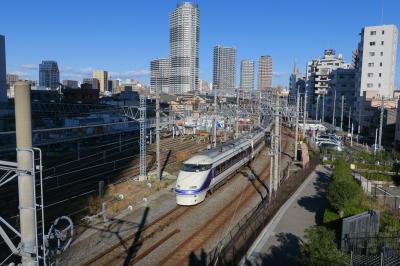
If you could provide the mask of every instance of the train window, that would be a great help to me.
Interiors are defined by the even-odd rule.
[[[181,170],[187,172],[197,172],[206,171],[210,169],[211,169],[212,165],[210,164],[204,164],[199,165],[195,164],[183,164]]]

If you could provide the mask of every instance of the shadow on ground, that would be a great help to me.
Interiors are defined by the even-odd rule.
[[[321,224],[323,221],[323,217],[325,206],[326,208],[327,201],[325,197],[326,195],[326,190],[329,184],[330,176],[323,172],[317,171],[317,178],[313,184],[318,194],[311,196],[304,196],[298,200],[298,204],[310,212],[315,213],[315,220],[316,224]]]
[[[300,251],[301,239],[293,234],[289,233],[281,233],[276,236],[277,245],[271,247],[269,254],[265,254],[261,253],[257,254],[253,254],[249,260],[245,262],[245,265],[266,265],[271,266],[275,265],[280,266],[293,265],[297,265],[297,258]]]

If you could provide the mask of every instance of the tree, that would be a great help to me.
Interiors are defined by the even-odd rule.
[[[299,261],[300,265],[314,266],[325,265],[348,265],[348,257],[338,249],[335,243],[335,236],[334,232],[324,227],[320,226],[314,226],[305,230],[305,241],[302,245],[300,250]]]
[[[348,181],[349,180],[334,180],[329,184],[327,192],[327,198],[331,206],[338,211],[343,211],[344,209],[352,200],[357,198],[360,192],[359,186],[352,180]]]

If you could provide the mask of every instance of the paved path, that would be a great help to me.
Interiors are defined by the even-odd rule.
[[[322,223],[323,213],[324,207],[326,203],[325,194],[331,172],[322,166],[318,166],[315,171],[311,174],[279,211],[268,225],[262,232],[249,251],[245,265],[277,265],[281,266],[292,265],[296,265],[296,258],[299,252],[301,243],[304,239],[304,233],[305,229],[313,225]]]

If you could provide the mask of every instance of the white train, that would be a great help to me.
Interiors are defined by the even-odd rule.
[[[245,164],[247,163],[262,149],[264,141],[264,131],[258,130],[234,140],[229,141],[213,149],[205,151],[194,156],[184,162],[178,176],[175,190],[178,205],[194,205],[202,202],[205,198],[208,192],[214,188],[233,174]]]

